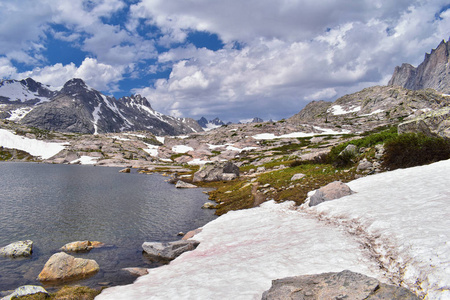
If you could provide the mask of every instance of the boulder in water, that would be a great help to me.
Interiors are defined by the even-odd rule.
[[[24,257],[31,256],[32,252],[33,241],[29,240],[24,240],[26,241],[20,241],[12,243],[4,247],[0,248],[0,255],[3,256],[8,256],[13,258],[18,257]]]
[[[99,271],[99,266],[95,260],[76,258],[63,252],[59,252],[51,256],[49,260],[46,263],[38,278],[41,281],[55,281],[86,277],[90,275],[94,274]]]

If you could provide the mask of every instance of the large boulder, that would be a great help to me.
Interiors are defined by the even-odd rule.
[[[232,163],[233,162],[218,162],[211,164],[206,164],[198,171],[194,175],[193,182],[209,181],[225,181],[232,180],[236,178],[240,175],[239,167]]]
[[[181,240],[179,241],[169,242],[165,243],[155,242],[144,242],[142,246],[144,252],[151,256],[160,260],[173,260],[184,252],[193,250],[199,245],[199,241],[189,240]]]
[[[87,252],[93,249],[94,248],[99,248],[105,245],[103,243],[96,241],[91,241],[87,240],[85,241],[77,241],[66,244],[60,249],[61,251],[70,252]]]
[[[82,278],[94,274],[99,271],[99,266],[95,260],[76,258],[63,252],[59,252],[51,256],[44,266],[43,270],[41,272],[37,278],[41,281],[61,281],[69,279]]]
[[[26,296],[30,295],[39,294],[48,295],[48,293],[44,288],[40,286],[30,285],[25,285],[15,289],[13,293],[9,295],[2,298],[0,299],[3,300],[9,300],[18,297]]]
[[[365,275],[345,270],[338,273],[326,273],[314,275],[307,275],[274,280],[272,282],[272,287],[267,291],[263,293],[262,300],[289,299],[296,299],[300,300],[307,299],[344,299],[361,300],[365,299],[370,300],[419,300],[417,296],[405,288],[381,283],[376,279]]]
[[[178,180],[175,186],[177,188],[197,188],[197,186],[183,181],[182,180]]]
[[[353,192],[348,185],[339,181],[335,181],[330,183],[323,187],[317,190],[310,198],[309,206],[315,206],[323,202],[341,198],[342,197],[353,194]]]
[[[26,257],[31,255],[32,254],[32,250],[33,242],[30,240],[26,240],[24,241],[20,241],[12,243],[4,247],[0,248],[0,256],[6,256],[15,258],[16,257]]]

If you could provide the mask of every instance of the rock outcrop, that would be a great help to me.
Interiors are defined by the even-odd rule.
[[[0,256],[6,256],[14,258],[19,257],[24,257],[31,256],[32,253],[33,241],[29,240],[24,240],[26,241],[20,241],[12,243],[4,247],[0,248]]]
[[[183,181],[182,180],[178,180],[175,186],[177,188],[197,188],[197,186]]]
[[[421,114],[398,125],[398,134],[410,132],[422,133],[428,136],[437,136],[446,138],[450,138],[450,107],[444,107],[444,108],[437,110]]]
[[[417,90],[430,88],[446,94],[450,93],[450,58],[449,60],[450,45],[448,41],[446,43],[443,39],[436,49],[433,49],[430,54],[425,54],[425,60],[416,68],[409,64],[405,63],[400,66],[395,68],[393,75],[388,84],[392,86],[399,86],[413,90]]]
[[[310,198],[309,206],[315,206],[323,202],[341,198],[342,197],[353,194],[353,192],[348,185],[339,181],[335,181],[330,183],[323,187],[317,190]]]
[[[156,242],[147,242],[143,243],[142,247],[145,253],[147,253],[151,257],[160,260],[173,260],[184,252],[194,250],[199,244],[199,242],[192,240],[181,240],[177,241],[164,243]]]
[[[193,181],[196,182],[207,181],[205,182],[212,181],[227,181],[232,180],[239,177],[240,173],[239,169],[236,165],[231,162],[219,162],[212,164],[206,164],[198,171],[194,174]]]
[[[94,274],[99,271],[99,265],[95,260],[76,258],[63,252],[53,254],[50,258],[46,263],[38,278],[41,281],[61,281],[86,277]]]
[[[44,288],[40,286],[30,285],[25,285],[15,289],[13,293],[9,295],[2,298],[1,299],[1,300],[5,300],[16,299],[19,297],[37,294],[42,294],[47,296],[49,294],[48,293]]]
[[[312,299],[316,300],[329,299],[373,300],[417,300],[421,299],[406,288],[381,283],[376,279],[357,273],[346,270],[338,273],[326,273],[314,275],[307,275],[274,280],[272,282],[272,287],[262,295],[262,300],[289,299],[296,299],[300,300]]]

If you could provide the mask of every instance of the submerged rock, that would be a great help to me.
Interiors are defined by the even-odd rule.
[[[153,257],[163,260],[173,260],[184,252],[193,250],[199,245],[199,241],[189,240],[182,240],[178,241],[164,243],[156,242],[147,242],[143,243],[142,247],[145,253]]]
[[[0,255],[3,256],[8,256],[13,258],[20,257],[26,257],[31,255],[32,251],[33,241],[29,240],[24,240],[26,241],[20,241],[12,243],[4,247],[0,248]]]
[[[202,228],[198,228],[194,230],[192,230],[188,232],[183,236],[182,240],[187,240],[191,238],[202,231]]]
[[[41,294],[48,295],[48,293],[44,288],[40,286],[30,285],[26,285],[18,288],[11,294],[0,299],[3,300],[9,300],[14,298],[15,300],[15,297],[19,297],[41,293]]]
[[[317,190],[310,198],[309,206],[315,206],[323,202],[341,198],[342,197],[353,194],[353,192],[348,185],[339,181],[335,181],[330,183],[323,187]]]
[[[95,260],[76,258],[63,252],[53,254],[50,258],[46,263],[38,278],[41,281],[54,281],[85,277],[93,274],[99,271],[99,266]]]
[[[132,275],[139,277],[145,275],[149,273],[147,268],[140,268],[134,267],[131,267],[127,268],[122,268],[122,270],[127,272],[131,274]]]
[[[314,275],[307,275],[274,280],[272,282],[272,287],[267,291],[263,293],[262,300],[289,299],[333,299],[372,300],[419,300],[419,298],[410,291],[405,288],[381,283],[376,279],[362,274],[352,272],[347,270],[337,273],[325,273]]]
[[[131,171],[131,169],[129,168],[125,168],[118,171],[121,173],[130,173]]]
[[[77,241],[66,244],[62,247],[60,249],[61,251],[70,252],[86,252],[91,250],[94,248],[99,248],[104,246],[106,244],[96,241],[91,241],[85,240],[87,241]]]

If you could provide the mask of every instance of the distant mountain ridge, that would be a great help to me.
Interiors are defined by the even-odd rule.
[[[407,63],[402,64],[402,66],[397,66],[394,71],[393,75],[388,84],[390,86],[399,86],[413,90],[417,90],[431,88],[446,94],[450,94],[450,61],[449,57],[450,49],[450,45],[449,41],[445,42],[443,39],[436,49],[432,49],[430,54],[426,53],[424,60],[417,68]]]
[[[117,99],[106,96],[85,84],[83,80],[74,78],[68,81],[60,91],[54,91],[49,87],[35,81],[31,77],[21,81],[13,80],[0,80],[0,118],[7,119],[38,128],[66,132],[89,133],[101,133],[145,130],[157,135],[173,135],[186,134],[203,130],[195,120],[187,118],[177,118],[165,115],[155,111],[145,97],[134,95]]]

